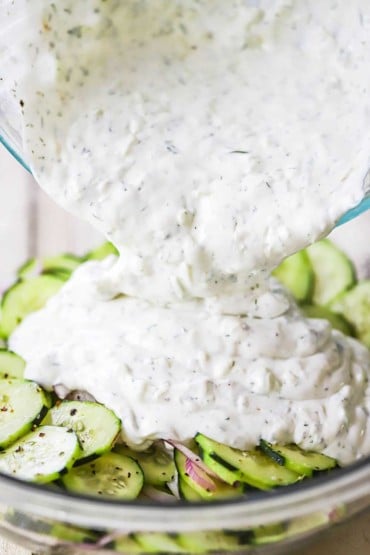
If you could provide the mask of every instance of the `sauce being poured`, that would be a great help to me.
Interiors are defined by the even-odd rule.
[[[11,346],[27,360],[27,376],[49,386],[58,383],[87,391],[116,411],[123,421],[125,441],[140,446],[160,436],[188,440],[199,430],[224,443],[241,447],[255,445],[261,436],[270,441],[295,442],[305,448],[320,449],[346,463],[370,450],[370,432],[367,427],[369,358],[366,349],[317,321],[304,319],[290,297],[269,276],[272,269],[285,257],[328,233],[345,210],[357,204],[369,188],[370,146],[370,72],[370,15],[367,0],[339,1],[262,0],[144,1],[91,0],[51,3],[36,0],[12,3],[2,8],[13,38],[3,37],[4,81],[21,110],[25,145],[33,171],[40,185],[61,205],[99,228],[119,249],[120,258],[84,265],[46,308],[27,318],[11,338]]]

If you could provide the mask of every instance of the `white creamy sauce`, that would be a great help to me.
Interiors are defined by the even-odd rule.
[[[24,141],[32,169],[41,186],[60,204],[100,229],[119,248],[121,258],[83,265],[45,309],[28,317],[11,338],[10,345],[27,360],[27,376],[49,387],[57,383],[88,391],[122,417],[125,441],[139,447],[158,437],[188,440],[199,430],[231,446],[250,447],[262,437],[271,441],[294,442],[306,448],[320,449],[346,463],[370,451],[370,427],[368,423],[370,359],[366,349],[319,321],[303,319],[292,299],[268,277],[272,269],[286,256],[327,234],[344,211],[358,203],[369,188],[370,148],[370,11],[368,0],[257,0],[154,0],[62,1],[22,0],[4,3],[0,17],[10,25],[0,40],[3,86],[11,89],[22,116]]]

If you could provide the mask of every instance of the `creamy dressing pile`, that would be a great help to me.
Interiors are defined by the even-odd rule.
[[[305,448],[322,450],[346,463],[370,451],[370,424],[369,351],[321,321],[304,319],[290,297],[268,274],[285,257],[328,233],[342,213],[359,202],[370,187],[368,172],[370,165],[370,9],[367,0],[234,0],[111,0],[15,1],[0,7],[0,19],[9,23],[0,39],[2,86],[11,91],[22,119],[25,150],[39,184],[62,206],[90,222],[117,246],[121,257],[83,265],[44,309],[28,317],[12,336],[9,345],[27,360],[26,375],[48,387],[61,382],[71,389],[85,389],[123,418],[123,437],[130,445],[143,447],[157,437],[186,441],[199,431],[230,445],[247,449],[262,437],[270,441],[295,442]]]

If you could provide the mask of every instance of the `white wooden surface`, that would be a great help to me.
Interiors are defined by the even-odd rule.
[[[56,206],[52,202],[35,183],[31,176],[10,156],[0,144],[0,288],[4,287],[13,279],[15,269],[29,257],[44,254],[51,254],[66,251],[81,253],[87,248],[102,241],[101,237],[87,224],[81,222]]]
[[[57,207],[37,188],[32,179],[8,154],[0,145],[0,290],[13,280],[15,270],[27,257],[39,254],[55,253],[65,250],[75,252],[81,252],[88,247],[99,242],[100,238],[88,225],[77,221]],[[337,555],[370,555],[370,515],[359,518],[341,528],[333,530],[330,536],[304,551],[300,550],[300,555],[326,555],[331,552]],[[370,225],[369,215],[363,217],[353,227],[339,230],[335,233],[337,241],[356,258],[361,261],[365,258],[364,254],[370,249],[368,240]],[[31,552],[0,540],[0,555],[31,555]],[[364,241],[355,241],[351,230],[356,227],[356,238],[360,228]]]

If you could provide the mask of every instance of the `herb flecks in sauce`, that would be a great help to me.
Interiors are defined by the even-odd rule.
[[[263,438],[321,448],[345,463],[370,450],[370,432],[360,407],[368,409],[370,391],[362,385],[369,371],[369,356],[360,345],[302,317],[291,300],[268,279],[270,271],[286,256],[329,232],[341,214],[360,200],[366,189],[364,178],[370,166],[370,95],[370,18],[357,16],[368,12],[368,0],[308,2],[275,0],[225,2],[221,0],[83,1],[65,0],[52,4],[34,0],[19,7],[17,3],[3,7],[2,20],[9,19],[12,38],[2,35],[4,85],[13,92],[18,113],[22,107],[25,144],[33,171],[41,186],[60,204],[101,230],[120,249],[120,260],[90,264],[77,271],[68,284],[44,310],[28,318],[10,341],[28,363],[27,375],[46,384],[64,383],[71,389],[88,389],[94,397],[112,407],[125,422],[126,439],[135,445],[159,437],[186,439],[199,430],[225,443],[243,447]],[[352,433],[341,431],[348,424]]]

